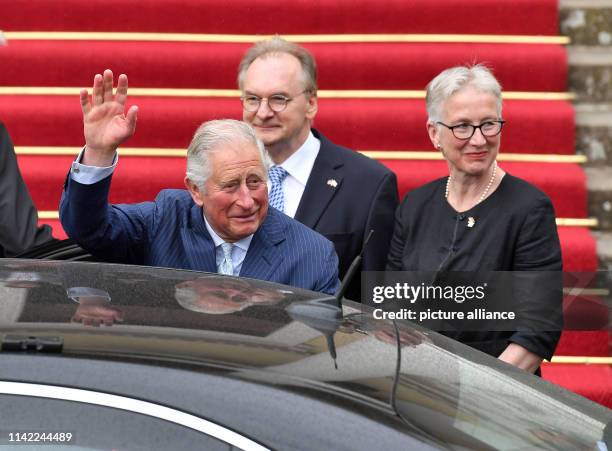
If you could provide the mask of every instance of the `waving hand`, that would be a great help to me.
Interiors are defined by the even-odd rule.
[[[86,150],[81,163],[92,166],[111,166],[117,148],[126,140],[134,134],[136,125],[138,108],[132,105],[125,115],[125,104],[127,99],[128,81],[127,75],[121,74],[118,79],[116,94],[113,97],[113,71],[106,69],[103,75],[96,74],[94,78],[93,93],[91,100],[86,89],[80,91],[80,100],[83,113],[84,132],[86,144]]]

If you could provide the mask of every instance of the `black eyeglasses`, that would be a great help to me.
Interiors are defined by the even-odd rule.
[[[482,135],[486,137],[493,137],[499,134],[501,131],[505,122],[504,120],[496,120],[494,121],[485,121],[479,125],[475,125],[464,123],[452,126],[443,123],[438,121],[437,123],[451,130],[452,134],[458,139],[466,140],[471,138],[477,129],[479,129]]]
[[[305,90],[293,97],[289,97],[278,93],[268,97],[261,97],[254,95],[245,95],[241,97],[243,108],[248,112],[255,112],[259,110],[262,101],[266,101],[270,109],[275,112],[280,112],[286,109],[288,103],[297,97],[309,91],[310,90]]]

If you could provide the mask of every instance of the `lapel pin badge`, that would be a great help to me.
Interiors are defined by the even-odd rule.
[[[336,188],[338,184],[336,180],[334,179],[330,179],[325,183],[330,186],[334,188]]]
[[[470,216],[471,217],[468,217],[467,227],[469,228],[473,228],[474,227],[476,222],[475,218]]]

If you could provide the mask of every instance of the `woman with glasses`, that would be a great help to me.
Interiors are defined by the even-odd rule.
[[[553,207],[549,198],[534,186],[504,171],[497,163],[503,125],[501,87],[487,67],[476,65],[471,67],[456,67],[445,70],[433,79],[427,87],[426,101],[428,114],[427,129],[431,142],[447,161],[449,175],[429,183],[407,194],[396,213],[396,221],[386,270],[399,271],[481,271],[561,271],[562,263]],[[543,358],[550,360],[559,338],[560,320],[545,331],[532,328],[519,332],[462,332],[455,338],[526,370],[533,372],[538,368]],[[560,318],[561,290],[551,299],[540,299],[535,294],[526,308]]]

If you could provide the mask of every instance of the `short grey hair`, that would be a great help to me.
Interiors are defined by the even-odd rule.
[[[479,64],[469,66],[458,66],[447,69],[443,71],[438,75],[427,85],[426,98],[426,104],[428,116],[428,121],[434,124],[439,121],[443,121],[442,114],[442,108],[444,103],[454,94],[467,86],[471,86],[480,91],[492,94],[496,98],[498,116],[501,117],[502,109],[502,90],[501,86],[490,70],[486,66]]]
[[[224,144],[243,142],[252,143],[257,147],[266,176],[271,163],[263,142],[259,139],[251,126],[244,122],[231,119],[223,119],[221,120],[213,120],[203,123],[196,131],[187,151],[187,162],[186,175],[189,180],[203,190],[205,184],[212,172],[210,161],[211,154],[220,150]]]
[[[258,58],[265,58],[269,56],[277,56],[280,54],[288,54],[293,56],[299,61],[302,68],[302,80],[304,84],[304,90],[314,95],[317,91],[317,67],[313,56],[305,48],[284,39],[278,36],[269,39],[260,41],[253,45],[247,52],[239,64],[238,77],[238,85],[240,90],[243,90],[245,76],[246,72],[252,63]]]

